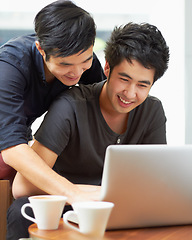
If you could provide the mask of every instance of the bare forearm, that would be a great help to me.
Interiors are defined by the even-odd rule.
[[[70,182],[66,179],[62,177],[52,170],[52,166],[50,166],[43,160],[41,158],[37,153],[26,144],[22,144],[3,151],[3,157],[5,162],[17,170],[20,174],[17,175],[13,187],[13,193],[15,197],[19,197],[29,195],[44,193],[60,195],[66,195],[69,202],[73,202],[74,196],[80,192],[79,188]]]
[[[14,179],[12,186],[12,192],[15,199],[16,199],[23,196],[27,196],[43,194],[49,194],[38,188],[21,175],[18,171]]]

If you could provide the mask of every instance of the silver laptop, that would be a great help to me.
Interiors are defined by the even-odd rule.
[[[159,145],[112,145],[107,148],[106,153],[102,181],[102,185],[101,200],[114,202],[115,206],[111,214],[108,225],[108,229],[113,229],[134,228],[160,226],[173,225],[192,224],[192,145],[179,146]]]

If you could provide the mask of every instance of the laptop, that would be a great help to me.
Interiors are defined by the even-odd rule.
[[[104,167],[102,179],[101,196],[101,200],[113,202],[115,205],[111,213],[108,224],[107,229],[116,229],[135,228],[160,226],[175,225],[192,224],[192,145],[175,146],[163,145],[110,145],[106,151]]]

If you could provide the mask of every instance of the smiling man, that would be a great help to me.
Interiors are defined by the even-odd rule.
[[[94,20],[90,14],[70,1],[60,0],[51,3],[39,11],[35,18],[35,34],[25,36],[21,36],[10,40],[0,47],[0,179],[12,178],[15,173],[15,170],[19,172],[35,185],[47,192],[54,195],[55,191],[62,193],[66,183],[58,180],[57,175],[54,175],[52,170],[28,144],[32,138],[31,125],[36,119],[46,112],[53,101],[59,94],[77,83],[88,84],[102,81],[105,77],[100,63],[93,51],[93,47],[96,34],[96,28]],[[8,231],[8,235],[7,239],[18,239],[23,236],[18,227],[11,232]],[[77,186],[76,188],[77,192],[81,191]],[[54,189],[57,184],[58,190]]]
[[[113,68],[112,72],[110,72],[110,66],[107,61],[104,69],[105,74],[108,78],[107,82],[104,86],[100,96],[100,104],[101,110],[105,120],[113,131],[120,134],[124,133],[127,128],[127,122],[129,117],[129,113],[143,102],[147,97],[154,80],[155,68],[146,68],[136,60],[132,59],[130,62],[125,59]]]
[[[47,177],[46,183],[49,180],[49,172],[43,162],[28,145],[28,141],[32,140],[31,129],[31,124],[39,117],[48,110],[49,106],[59,94],[77,83],[88,84],[102,81],[105,77],[100,63],[93,51],[93,47],[96,34],[96,27],[93,19],[90,14],[70,1],[60,0],[52,3],[46,6],[36,15],[34,23],[35,27],[35,34],[33,34],[12,39],[0,47],[0,153],[3,157],[4,163],[0,154],[0,179],[7,179],[14,168],[35,184],[42,188],[45,184],[39,179]],[[38,171],[40,165],[42,172]],[[8,169],[8,164],[12,167]]]
[[[149,96],[149,92],[154,82],[164,74],[168,67],[169,55],[169,50],[163,37],[158,29],[154,26],[147,24],[143,24],[139,25],[131,23],[122,27],[116,28],[112,33],[111,37],[107,43],[105,51],[106,61],[104,70],[107,80],[91,85],[81,85],[73,87],[61,94],[51,106],[41,126],[35,135],[35,141],[32,148],[44,161],[47,165],[54,170],[50,176],[55,186],[54,191],[48,184],[42,189],[32,184],[28,181],[18,172],[13,184],[13,194],[17,199],[10,208],[8,214],[8,233],[15,224],[15,230],[26,233],[20,236],[27,237],[27,226],[31,224],[21,214],[20,210],[22,205],[29,200],[25,196],[44,193],[64,195],[68,197],[68,204],[78,201],[97,200],[99,196],[101,179],[103,168],[103,164],[106,147],[112,144],[166,144],[166,129],[165,127],[166,119],[161,102],[156,97]]]
[[[61,83],[65,85],[70,86],[74,85],[78,83],[82,75],[86,70],[91,68],[92,63],[93,59],[93,45],[90,46],[86,51],[82,50],[79,52],[69,56],[64,57],[60,57],[50,56],[48,60],[46,53],[41,47],[40,44],[37,40],[35,43],[37,48],[39,52],[42,56],[44,61],[44,69],[46,77],[46,82],[50,83],[51,82],[55,80],[56,77]]]

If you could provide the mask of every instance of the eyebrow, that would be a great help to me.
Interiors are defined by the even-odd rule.
[[[120,71],[119,75],[130,79],[133,80],[132,77],[125,73],[121,72]],[[137,82],[141,83],[146,84],[148,85],[151,85],[151,82],[148,80],[141,80]]]
[[[93,55],[91,55],[91,56],[87,58],[87,59],[82,62],[82,63],[86,63],[87,62],[93,58]],[[69,65],[67,66],[74,65],[72,63],[62,62],[59,63],[62,65]]]

